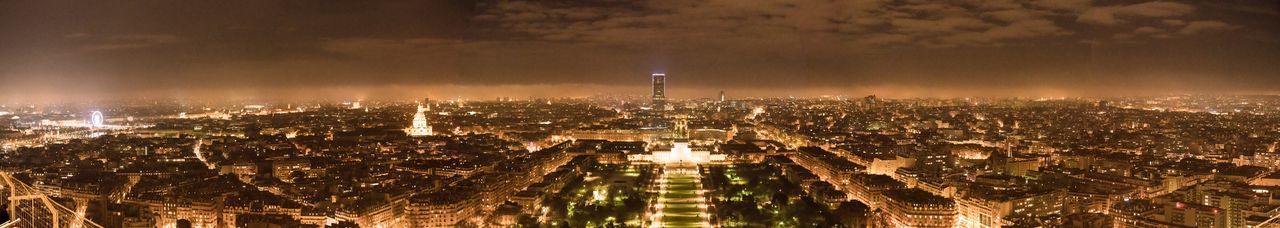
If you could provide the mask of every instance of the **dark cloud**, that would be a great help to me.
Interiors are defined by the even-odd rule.
[[[661,0],[639,1],[603,0],[503,1],[491,0],[377,1],[0,1],[0,76],[2,96],[69,89],[84,94],[118,94],[135,91],[164,91],[275,90],[334,87],[439,86],[549,88],[559,85],[591,85],[611,88],[643,86],[647,72],[670,72],[672,82],[686,88],[732,89],[775,94],[843,91],[853,93],[908,91],[949,91],[957,95],[976,87],[988,92],[1077,91],[1083,95],[1098,92],[1273,91],[1280,88],[1273,65],[1280,64],[1277,2],[1261,0],[1185,1],[986,0],[941,1],[831,0]]]
[[[1029,4],[1035,7],[1052,10],[1080,12],[1087,10],[1093,7],[1092,2],[1094,0],[1034,0]]]
[[[1179,33],[1184,34],[1200,34],[1198,33],[1217,31],[1234,29],[1240,26],[1231,25],[1221,21],[1211,20],[1207,20],[1205,21],[1195,21],[1191,22],[1179,31]]]
[[[1078,21],[1086,23],[1105,25],[1116,25],[1124,23],[1131,19],[1162,18],[1168,18],[1182,16],[1190,14],[1194,12],[1197,8],[1192,5],[1174,2],[1147,2],[1128,5],[1105,6],[1095,7],[1086,10],[1079,16]]]

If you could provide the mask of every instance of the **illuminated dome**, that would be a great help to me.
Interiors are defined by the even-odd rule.
[[[429,110],[420,104],[417,107],[417,111],[414,116],[410,128],[405,130],[411,136],[428,136],[433,134],[431,126],[428,123],[425,114],[425,112]]]

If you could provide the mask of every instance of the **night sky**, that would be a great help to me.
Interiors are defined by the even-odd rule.
[[[600,0],[487,1],[481,0],[374,1],[134,1],[0,0],[0,102],[98,98],[160,97],[183,98],[309,98],[364,99],[409,97],[584,96],[595,94],[646,94],[649,73],[667,73],[673,98],[711,97],[723,89],[732,97],[842,94],[896,97],[923,96],[1094,96],[1187,93],[1280,93],[1280,0],[1130,1],[1048,0],[856,1],[672,0],[638,1]]]

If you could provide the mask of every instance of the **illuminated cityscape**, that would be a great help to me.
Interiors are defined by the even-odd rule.
[[[800,99],[721,99],[664,100],[671,109],[653,109],[651,104],[573,99],[480,101],[454,100],[367,103],[364,107],[319,103],[230,104],[218,106],[156,105],[118,113],[129,117],[116,127],[97,128],[103,114],[93,111],[87,124],[58,125],[30,108],[12,109],[8,124],[25,130],[6,133],[3,165],[10,199],[35,201],[11,201],[10,214],[18,227],[47,227],[54,222],[109,227],[244,227],[248,226],[379,227],[525,226],[730,227],[744,226],[893,227],[1108,226],[1127,227],[1174,226],[1249,227],[1269,226],[1277,216],[1270,192],[1280,189],[1276,148],[1280,97],[1240,96],[1202,97],[1170,96],[1135,103],[1135,99],[881,99],[877,97]],[[1215,111],[1205,99],[1237,107],[1228,112]],[[50,138],[60,132],[94,131],[99,133]]]
[[[1280,228],[1280,57],[1280,2],[1263,0],[1189,1],[1185,0],[799,1],[603,1],[449,0],[427,1],[44,1],[0,1],[0,118],[0,197],[0,228],[170,228],[635,227],[951,227]]]

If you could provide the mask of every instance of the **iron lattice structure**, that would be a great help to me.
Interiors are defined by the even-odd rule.
[[[23,228],[100,228],[102,227],[85,218],[84,207],[76,207],[83,209],[79,211],[71,210],[53,200],[46,194],[37,190],[29,185],[16,179],[8,172],[0,172],[0,193],[7,195],[7,208],[11,220],[3,224],[0,224],[0,228],[18,227]]]

